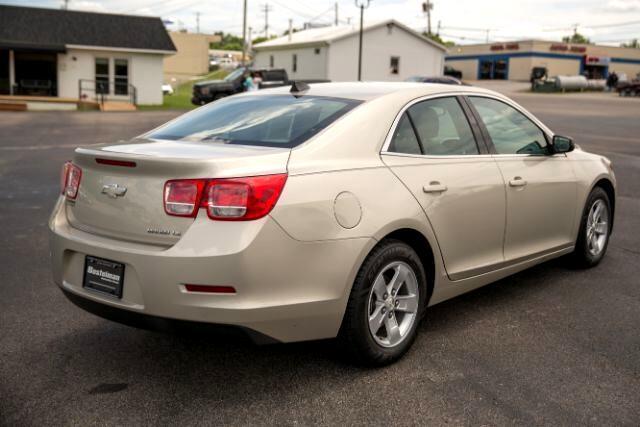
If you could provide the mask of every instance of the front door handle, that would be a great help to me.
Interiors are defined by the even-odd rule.
[[[527,181],[523,179],[519,176],[517,176],[508,182],[511,187],[522,187],[527,185]]]
[[[440,183],[441,182],[435,181],[431,181],[428,185],[424,185],[423,188],[423,192],[428,193],[441,193],[447,191],[447,186]]]

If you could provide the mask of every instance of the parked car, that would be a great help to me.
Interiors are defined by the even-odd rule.
[[[163,83],[162,88],[163,95],[172,95],[174,94],[174,90],[172,86],[169,84],[164,84]]]
[[[425,76],[411,76],[404,81],[411,82],[433,83],[442,84],[465,85],[467,85],[460,80],[454,77],[448,76],[431,76],[433,77]]]
[[[258,89],[265,89],[291,85],[287,72],[283,69],[262,69],[256,68],[252,69],[241,67],[233,71],[222,80],[205,81],[194,84],[192,102],[195,105],[202,105],[244,91],[243,81],[247,73],[259,73],[262,79]],[[307,83],[317,83],[328,82],[328,80],[308,80],[295,80]]]
[[[290,342],[338,337],[342,350],[359,363],[376,366],[391,363],[403,355],[413,343],[419,323],[428,307],[553,258],[568,254],[577,266],[595,267],[606,253],[616,208],[616,182],[609,159],[578,149],[570,138],[558,135],[508,97],[485,89],[412,83],[332,83],[312,86],[298,83],[291,87],[238,94],[198,109],[130,141],[75,149],[73,160],[64,165],[61,193],[49,222],[53,277],[66,296],[78,306],[109,319],[145,327],[162,327],[185,321],[238,327],[258,341]]]
[[[444,68],[444,75],[450,76],[456,78],[460,80],[462,80],[462,72],[450,66],[445,65]]]
[[[623,81],[619,81],[616,86],[616,90],[620,96],[640,96],[640,79],[627,80],[628,79]]]

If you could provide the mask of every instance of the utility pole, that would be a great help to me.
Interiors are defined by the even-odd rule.
[[[293,23],[293,21],[290,17],[289,21],[288,36],[288,40],[291,41],[292,39],[293,27],[292,21]]]
[[[362,67],[362,57],[363,35],[363,25],[364,9],[368,8],[371,0],[355,0],[355,5],[360,8],[360,21],[359,42],[359,46],[358,69],[358,81],[361,81]]]
[[[339,19],[338,6],[338,2],[335,2],[335,26],[338,26],[339,24]]]
[[[252,27],[248,27],[248,39],[246,45],[247,45],[247,49],[250,53],[252,50]]]
[[[243,42],[242,61],[242,66],[245,66],[246,62],[247,44],[246,32],[247,26],[247,0],[244,0],[243,5]]]
[[[490,29],[486,29],[486,43],[489,43],[489,35],[491,30]]]
[[[200,34],[200,12],[197,12],[195,13],[196,17],[196,33]]]
[[[62,9],[64,10],[68,10],[68,8],[69,0],[63,0],[63,2]]]
[[[441,27],[441,20],[438,20],[437,29],[436,35],[439,36]]]
[[[426,0],[422,5],[423,11],[426,14],[427,18],[427,32],[430,36],[432,34],[431,27],[431,10],[433,9],[433,5],[430,0]]]
[[[267,3],[262,6],[262,11],[265,15],[265,23],[264,30],[265,36],[268,40],[269,36],[269,25],[268,20],[269,12],[273,10],[271,6]]]

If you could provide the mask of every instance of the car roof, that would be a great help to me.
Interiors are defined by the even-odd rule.
[[[495,92],[485,89],[472,86],[465,86],[433,83],[411,82],[337,82],[333,83],[317,83],[309,84],[309,90],[302,95],[334,97],[368,101],[388,95],[395,94],[400,95],[404,94],[408,99],[430,95],[443,94],[454,92],[473,92],[491,94],[496,94]],[[291,86],[278,87],[280,88],[266,89],[260,91],[250,92],[252,95],[261,96],[277,94],[289,94]]]

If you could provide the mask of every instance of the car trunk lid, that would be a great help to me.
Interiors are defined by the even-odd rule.
[[[241,177],[285,173],[290,150],[281,148],[259,147],[203,142],[160,141],[150,140],[136,140],[132,142],[89,149],[81,148],[76,150],[73,162],[83,170],[77,200],[67,202],[67,217],[73,227],[91,233],[122,240],[169,246],[176,243],[193,222],[194,218],[175,217],[165,214],[163,202],[163,191],[165,182],[172,179]]]

